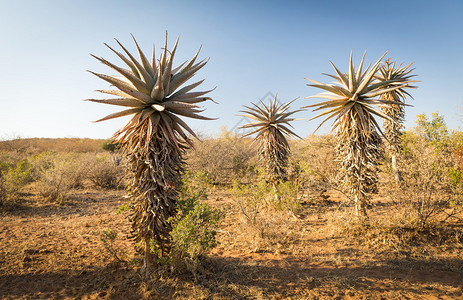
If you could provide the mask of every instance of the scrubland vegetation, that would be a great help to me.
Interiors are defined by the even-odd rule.
[[[179,188],[178,204],[179,212],[172,221],[172,250],[168,255],[158,256],[157,269],[146,279],[139,273],[143,260],[143,245],[133,244],[127,219],[130,215],[130,199],[125,198],[124,158],[118,149],[101,140],[59,139],[19,139],[0,142],[0,220],[0,296],[4,298],[109,298],[132,299],[148,298],[235,299],[346,299],[353,298],[376,299],[455,299],[463,297],[463,136],[461,131],[448,131],[441,115],[435,113],[430,116],[418,115],[416,128],[402,132],[400,152],[397,161],[402,181],[396,182],[390,156],[379,167],[377,190],[371,190],[366,200],[367,220],[355,218],[355,202],[338,179],[339,165],[335,158],[335,141],[332,135],[311,135],[300,141],[290,140],[291,151],[288,161],[287,180],[278,183],[275,190],[266,182],[267,178],[249,138],[242,138],[224,129],[218,138],[203,137],[186,154],[185,174]],[[153,242],[151,252],[160,251]]]

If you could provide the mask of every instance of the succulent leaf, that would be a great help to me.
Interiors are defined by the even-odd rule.
[[[207,63],[206,58],[195,64],[201,47],[196,53],[192,59],[176,68],[172,67],[179,40],[178,36],[171,52],[167,50],[167,33],[166,38],[159,61],[156,63],[154,47],[151,63],[140,48],[134,36],[132,36],[138,55],[139,61],[116,39],[124,54],[118,52],[108,45],[104,44],[113,52],[128,66],[130,70],[122,68],[102,58],[92,55],[96,59],[119,73],[123,77],[119,78],[90,71],[89,72],[113,85],[116,90],[98,90],[100,92],[117,96],[121,98],[109,99],[88,99],[94,102],[130,107],[133,109],[110,115],[97,121],[110,119],[131,114],[136,115],[148,107],[150,110],[158,112],[153,114],[154,117],[162,111],[165,116],[161,118],[163,126],[171,126],[164,131],[172,142],[178,145],[177,141],[172,140],[172,132],[179,132],[178,138],[183,142],[187,142],[183,133],[172,129],[184,128],[191,134],[192,132],[180,118],[171,116],[176,114],[181,116],[207,120],[212,120],[197,114],[204,111],[194,104],[213,99],[203,96],[213,90],[201,92],[191,92],[205,80],[198,81],[180,88],[190,78]],[[128,127],[124,127],[116,133],[120,135],[131,128],[138,125],[147,119],[137,120]],[[152,127],[160,125],[156,117],[150,118]]]
[[[260,100],[259,105],[252,103],[253,107],[243,106],[247,109],[239,112],[244,113],[240,115],[256,121],[245,124],[239,128],[253,128],[244,137],[257,134],[254,138],[253,143],[259,143],[259,157],[265,168],[267,174],[268,180],[274,183],[279,180],[284,180],[286,177],[286,169],[288,162],[289,150],[289,145],[285,136],[289,136],[300,140],[300,137],[284,124],[292,126],[288,123],[296,119],[289,117],[300,110],[289,111],[290,106],[296,99],[284,104],[278,104],[276,95],[267,105]]]
[[[347,75],[341,72],[334,64],[330,62],[337,75],[327,75],[336,80],[336,84],[325,84],[308,79],[312,84],[306,84],[327,91],[307,98],[320,98],[329,100],[306,106],[322,112],[309,120],[321,117],[325,117],[315,131],[329,120],[334,119],[331,129],[336,131],[335,137],[337,141],[336,150],[337,158],[340,163],[340,169],[339,178],[356,204],[357,215],[360,211],[366,216],[366,195],[370,192],[375,190],[377,180],[376,167],[382,155],[380,134],[384,135],[375,117],[379,117],[387,121],[396,122],[391,117],[374,107],[388,105],[393,102],[397,105],[403,106],[395,99],[383,96],[392,93],[403,94],[403,89],[409,87],[409,82],[388,76],[384,76],[387,72],[380,67],[381,62],[386,53],[373,64],[362,70],[365,58],[364,54],[357,70],[355,68],[353,61],[353,54],[351,50]]]

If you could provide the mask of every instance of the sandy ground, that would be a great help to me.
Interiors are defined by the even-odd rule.
[[[463,299],[463,245],[457,243],[420,245],[406,248],[382,247],[385,241],[377,240],[378,246],[373,243],[364,243],[357,237],[343,233],[335,219],[342,220],[338,196],[330,195],[331,200],[322,206],[306,204],[296,217],[282,212],[262,212],[255,226],[250,224],[234,205],[228,193],[214,190],[207,201],[213,206],[223,209],[226,213],[218,237],[220,244],[204,261],[196,273],[175,274],[165,270],[143,279],[139,273],[141,257],[135,251],[129,236],[128,211],[116,215],[116,210],[124,201],[124,191],[86,189],[77,191],[62,205],[45,202],[32,193],[24,195],[22,205],[2,210],[0,222],[0,298],[5,299],[246,299]],[[113,247],[124,262],[117,262],[99,239],[106,228],[117,231],[118,235]],[[371,213],[372,217],[386,214],[390,206],[383,200],[378,200]]]

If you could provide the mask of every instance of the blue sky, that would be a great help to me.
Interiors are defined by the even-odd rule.
[[[188,121],[195,130],[206,135],[216,135],[222,126],[232,127],[242,119],[237,114],[242,106],[256,101],[268,93],[278,94],[278,98],[284,102],[300,97],[294,104],[294,108],[314,103],[317,99],[302,99],[319,91],[307,85],[306,77],[324,82],[332,81],[320,73],[333,73],[329,60],[343,71],[347,71],[349,54],[353,49],[356,65],[366,49],[368,62],[375,61],[388,49],[388,56],[400,62],[414,63],[419,88],[410,92],[414,97],[406,111],[406,127],[414,126],[416,114],[438,111],[444,116],[449,128],[462,130],[463,122],[463,94],[460,89],[463,82],[463,17],[463,0],[429,1],[178,1],[61,1],[57,0],[21,1],[0,1],[0,35],[2,39],[0,50],[0,138],[25,137],[75,137],[108,138],[126,121],[122,118],[98,123],[91,122],[117,110],[117,107],[82,101],[88,98],[102,98],[94,90],[108,88],[108,84],[85,70],[108,74],[115,73],[91,57],[89,53],[101,56],[119,65],[124,65],[103,43],[116,47],[115,37],[131,51],[135,51],[130,34],[134,35],[145,52],[150,55],[154,41],[158,54],[164,41],[165,31],[169,33],[169,50],[179,34],[180,40],[174,64],[179,64],[192,56],[202,44],[200,58],[210,57],[210,61],[193,79],[207,78],[199,90],[217,87],[210,95],[220,104],[206,103],[204,115],[220,118],[215,121]],[[319,120],[307,121],[314,113],[306,110],[296,116],[305,120],[295,122],[296,133],[306,137],[317,127]],[[325,133],[329,129],[327,125],[319,133]]]

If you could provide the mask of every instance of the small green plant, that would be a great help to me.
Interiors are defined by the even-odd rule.
[[[130,210],[130,206],[125,203],[122,203],[118,208],[116,212],[116,214],[121,214],[123,212],[128,211]]]
[[[463,182],[463,172],[460,168],[456,167],[458,168],[450,168],[449,173],[450,180],[453,186],[456,187],[462,184]]]
[[[100,240],[103,244],[106,250],[111,254],[114,261],[119,262],[124,262],[124,261],[120,256],[118,253],[119,252],[116,248],[115,245],[115,241],[117,237],[117,231],[106,228],[101,235]]]

